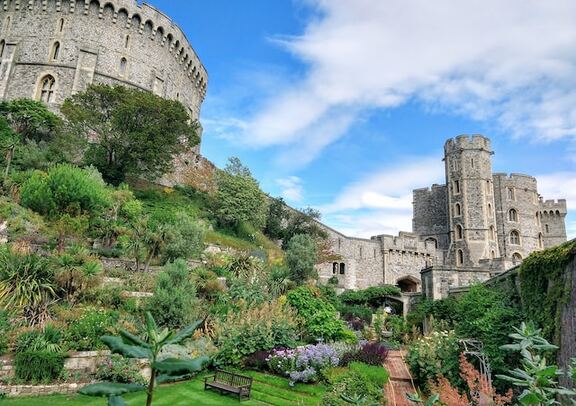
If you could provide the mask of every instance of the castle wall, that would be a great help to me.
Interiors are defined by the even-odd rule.
[[[437,247],[442,250],[447,250],[450,242],[448,231],[448,214],[447,189],[446,185],[432,185],[431,188],[416,189],[413,193],[413,224],[412,231],[421,236],[422,240],[433,239],[437,242]]]
[[[166,16],[149,4],[138,5],[136,0],[86,1],[45,0],[41,1],[5,0],[0,8],[0,43],[2,58],[0,76],[0,99],[26,98],[41,99],[42,79],[50,74],[55,80],[50,99],[45,101],[53,110],[74,93],[83,90],[91,83],[99,83],[128,86],[150,91],[166,98],[179,100],[185,105],[193,119],[199,119],[201,104],[206,94],[207,73],[182,31]]]
[[[567,214],[567,209],[566,200],[561,199],[557,201],[551,200],[540,200],[539,205],[539,211],[540,221],[544,242],[544,247],[547,248],[563,243],[567,240],[567,235],[566,231],[565,218]]]

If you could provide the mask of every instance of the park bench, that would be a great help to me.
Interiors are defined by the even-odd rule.
[[[204,381],[205,385],[205,390],[209,388],[217,390],[221,393],[225,392],[237,394],[239,400],[248,399],[250,398],[251,389],[253,378],[248,376],[245,376],[221,370],[217,370],[214,375],[206,377]]]

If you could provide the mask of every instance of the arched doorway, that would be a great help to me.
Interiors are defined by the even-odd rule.
[[[399,279],[398,279],[396,283],[403,293],[414,293],[418,291],[418,288],[420,284],[421,283],[419,279],[413,276],[407,276]]]

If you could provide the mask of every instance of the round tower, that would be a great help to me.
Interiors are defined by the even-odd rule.
[[[467,267],[478,266],[481,260],[498,258],[500,256],[497,240],[494,196],[491,160],[492,152],[489,138],[479,135],[468,136],[462,135],[449,140],[445,144],[446,183],[448,188],[448,204],[450,244],[448,252],[448,263],[457,267]]]

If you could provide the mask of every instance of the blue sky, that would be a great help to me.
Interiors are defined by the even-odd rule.
[[[462,134],[483,134],[493,139],[493,171],[525,173],[538,177],[540,193],[547,199],[568,198],[569,209],[576,206],[576,4],[571,0],[460,0],[233,0],[153,0],[149,2],[171,16],[183,29],[209,73],[208,93],[200,117],[205,130],[201,152],[221,168],[229,156],[239,156],[251,169],[265,191],[274,196],[282,196],[294,207],[312,206],[321,209],[326,223],[350,235],[367,236],[411,229],[411,189],[443,182],[442,148],[446,139]],[[576,238],[576,215],[568,214],[569,235]]]

